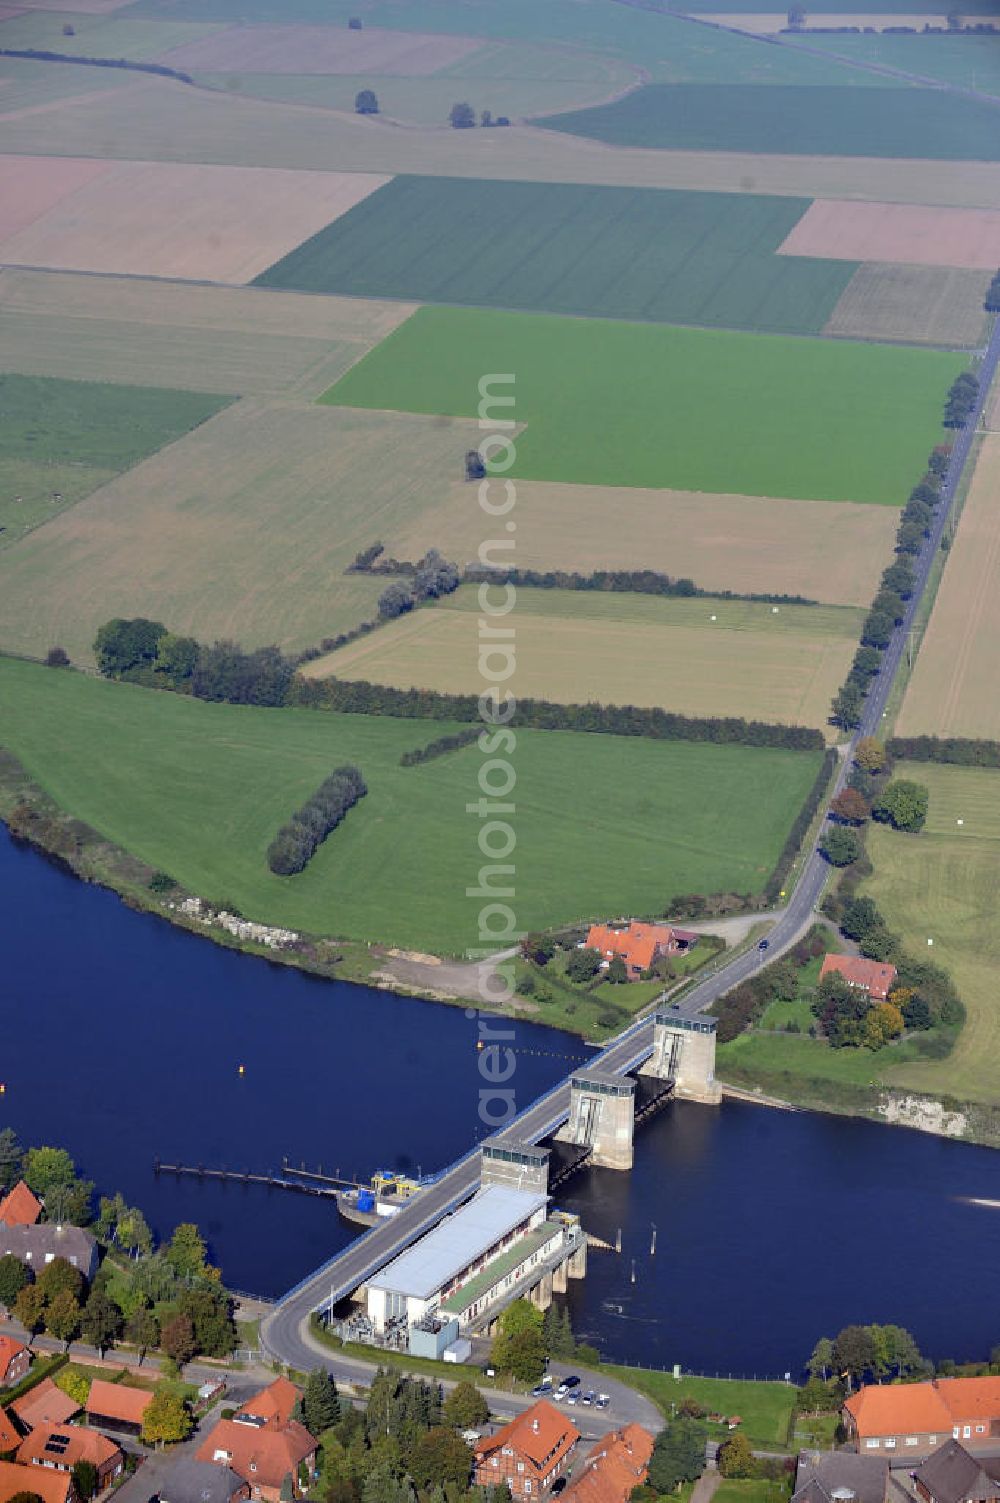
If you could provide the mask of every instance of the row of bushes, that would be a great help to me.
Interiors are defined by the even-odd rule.
[[[13,49],[0,49],[0,56],[21,59],[80,64],[96,67],[128,70],[169,77],[191,85],[194,81],[190,75],[164,64],[144,62],[121,58],[115,59],[82,55],[74,55],[33,48]]]
[[[775,901],[783,888],[803,840],[824,799],[838,760],[836,749],[832,748],[827,749],[816,777],[790,830],[775,866],[764,887],[765,899],[769,902]]]
[[[481,732],[478,727],[471,728],[439,738],[422,747],[403,753],[399,765],[405,767],[421,764],[435,759],[462,748],[477,741]]]
[[[940,763],[973,767],[1000,768],[1000,742],[991,740],[948,737],[944,738],[923,735],[912,737],[893,737],[888,743],[887,749],[893,758],[922,762]]]
[[[821,731],[811,728],[779,725],[736,718],[687,717],[655,708],[595,704],[565,705],[542,700],[520,699],[508,723],[526,728],[646,737],[657,740],[681,740],[771,747],[789,750],[813,751],[825,749]],[[286,704],[300,707],[404,718],[478,721],[483,717],[479,697],[472,694],[446,694],[424,689],[400,689],[359,680],[305,679],[298,675],[292,682]]]
[[[267,850],[267,862],[272,872],[285,876],[301,872],[322,843],[344,818],[346,814],[368,791],[358,767],[345,765],[336,769],[278,833]]]

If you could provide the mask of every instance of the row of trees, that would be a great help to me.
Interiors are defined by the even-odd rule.
[[[163,623],[144,618],[115,618],[98,628],[94,648],[100,672],[107,677],[187,693],[206,700],[274,707],[284,703],[296,665],[274,645],[245,652],[236,642],[222,640],[208,645],[169,632]]]
[[[452,107],[449,113],[449,121],[454,129],[464,129],[475,128],[477,121],[476,112],[472,105],[467,102],[456,102]],[[483,109],[480,114],[479,121],[480,125],[485,128],[496,126],[506,127],[511,124],[509,117],[502,115],[494,117],[489,109]]]
[[[281,829],[268,847],[267,860],[270,870],[276,874],[286,876],[301,872],[322,843],[367,792],[367,787],[358,767],[345,765],[336,769]]]
[[[962,372],[954,381],[949,391],[945,407],[944,426],[957,429],[965,427],[977,405],[980,390],[978,379],[969,372]]]
[[[1000,312],[1000,270],[998,270],[993,277],[985,295],[984,305],[987,312]]]
[[[396,580],[379,595],[378,606],[379,616],[385,620],[395,619],[426,600],[435,599],[455,591],[460,583],[461,576],[457,565],[445,559],[436,549],[431,549],[413,568],[398,571],[410,575],[409,581]]]
[[[922,736],[898,737],[889,740],[887,748],[892,757],[912,761],[933,762],[953,765],[1000,768],[1000,742],[992,740],[949,737]]]
[[[438,738],[423,746],[404,753],[400,758],[400,766],[407,767],[421,764],[433,760],[478,741],[482,732],[477,728],[471,727],[462,731]]]

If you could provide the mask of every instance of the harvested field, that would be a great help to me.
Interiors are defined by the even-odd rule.
[[[193,73],[233,72],[291,74],[367,74],[378,76],[422,77],[461,61],[483,44],[479,38],[370,28],[358,31],[324,26],[251,25],[228,28],[208,37],[179,45],[164,53],[158,60],[180,70]]]
[[[983,439],[973,479],[898,719],[897,728],[899,735],[922,734],[1000,739],[1000,573],[1000,435],[990,434]]]
[[[0,245],[41,219],[66,199],[72,197],[116,169],[108,162],[60,159],[44,159],[0,155]]]
[[[897,508],[930,447],[940,438],[943,394],[966,361],[955,355],[896,346],[479,310],[424,307],[360,362],[320,400],[342,406],[473,416],[482,372],[516,372],[516,417],[528,426],[519,437],[511,474],[527,479],[883,504]]]
[[[0,368],[36,375],[53,375],[239,394],[290,393],[312,400],[413,311],[412,305],[336,298],[307,298],[297,294],[60,273],[7,269],[0,272]]]
[[[393,174],[399,172],[451,176],[783,194],[1000,208],[1000,165],[966,162],[959,173],[948,163],[753,153],[743,150],[714,153],[701,151],[599,150],[575,137],[526,126],[500,131],[402,130],[380,122],[185,87],[167,80],[145,78],[86,100],[71,100],[37,114],[4,121],[4,141],[11,151],[103,158],[125,149],[147,159],[326,170],[333,161],[343,170]],[[69,71],[53,63],[47,73]]]
[[[818,256],[867,262],[901,263],[995,271],[1000,262],[1000,211],[967,210],[884,203],[850,203],[820,200],[813,203],[780,246],[778,254],[790,256]]]
[[[796,594],[831,604],[866,605],[873,597],[885,558],[891,553],[897,517],[888,507],[687,492],[520,481],[517,490],[517,566],[537,570],[655,569],[675,576],[690,576],[702,588],[751,593]],[[459,481],[439,504],[404,520],[399,530],[384,537],[388,555],[414,560],[434,546],[463,562],[474,560],[482,537],[482,515],[469,505],[469,487]]]
[[[64,11],[25,11],[17,19],[4,22],[0,30],[0,46],[13,49],[34,48],[56,52],[117,59],[150,59],[166,49],[216,32],[219,28],[213,24],[126,19],[114,14],[75,15],[73,19],[74,36],[68,39],[62,31],[67,19]],[[94,81],[96,69],[71,68],[66,70],[80,80]]]
[[[919,343],[947,347],[978,348],[983,342],[986,324],[984,296],[991,277],[989,272],[937,267],[874,263],[859,266],[822,331],[833,336]]]
[[[0,240],[0,256],[8,264],[110,273],[246,283],[281,255],[384,184],[385,178],[361,174],[278,171],[266,169],[128,162],[94,175],[83,194],[65,188],[67,164],[48,158],[0,158],[0,170],[6,170],[11,191],[38,176],[45,185],[51,174],[60,191],[51,188],[52,206]],[[69,163],[70,173],[81,164]]]
[[[132,0],[57,0],[59,10],[64,12],[97,15],[102,15],[119,10],[130,4]],[[45,11],[53,9],[53,0],[18,0],[21,10],[37,10]]]
[[[336,410],[245,398],[165,452],[116,480],[0,558],[0,646],[35,655],[60,640],[76,661],[89,662],[95,628],[110,616],[147,614],[201,638],[236,637],[253,646],[274,642],[299,650],[371,617],[384,581],[343,572],[356,553],[441,496],[445,476],[460,471],[463,453],[478,440],[478,424]]]
[[[856,646],[863,612],[846,608],[769,606],[741,603],[518,589],[516,615],[516,671],[505,683],[518,698],[535,697],[567,703],[598,702],[655,706],[690,715],[733,716],[826,728],[831,698],[843,680]],[[438,691],[473,692],[481,681],[478,592],[470,586],[436,606],[424,608],[304,668],[309,677],[335,676]]]
[[[774,197],[463,180],[402,176],[289,254],[258,279],[260,285],[370,296],[398,296],[427,301],[786,332],[819,333],[851,277],[851,269],[841,261],[796,261],[773,254],[809,207],[809,200]],[[482,226],[493,226],[485,244]]]

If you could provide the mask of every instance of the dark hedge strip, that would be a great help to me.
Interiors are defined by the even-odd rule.
[[[318,848],[343,819],[347,813],[368,791],[358,767],[346,765],[336,769],[310,798],[279,831],[267,852],[267,861],[272,872],[284,876],[293,875],[303,870]]]
[[[726,744],[738,744],[801,751],[825,750],[824,738],[818,729],[778,725],[735,718],[692,718],[655,708],[595,704],[563,705],[541,700],[520,699],[508,723],[524,728],[571,731]],[[341,680],[336,678],[308,679],[295,675],[285,700],[288,705],[342,712],[410,718],[477,722],[484,718],[477,695],[444,694],[422,689],[404,690],[362,681]]]
[[[823,802],[838,760],[836,749],[831,747],[826,750],[819,772],[790,830],[775,867],[764,886],[764,896],[768,902],[776,900],[783,888],[797,854],[817,812]]]
[[[892,737],[887,744],[887,749],[893,760],[906,760],[1000,769],[1000,742],[982,739],[950,738],[940,738],[932,736]]]
[[[193,84],[193,78],[188,74],[164,64],[150,63],[121,58],[115,59],[81,55],[74,55],[30,48],[26,49],[0,49],[0,56],[29,60],[74,64],[103,68],[122,69],[172,78],[187,84]]]
[[[480,734],[479,728],[471,727],[466,730],[439,738],[422,747],[406,752],[401,756],[399,765],[403,767],[418,765],[435,759],[462,748],[477,741]]]

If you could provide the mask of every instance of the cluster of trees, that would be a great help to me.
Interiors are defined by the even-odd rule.
[[[477,742],[482,733],[476,728],[471,728],[439,738],[422,747],[403,753],[400,759],[400,766],[405,767],[422,764]]]
[[[584,1364],[596,1365],[600,1356],[593,1347],[576,1341],[568,1312],[564,1307],[561,1311],[554,1302],[543,1315],[527,1298],[520,1298],[505,1308],[499,1319],[498,1329],[491,1348],[491,1365],[498,1371],[527,1383],[536,1383],[544,1373],[547,1357],[576,1358]]]
[[[887,749],[893,758],[915,761],[932,762],[955,765],[1000,768],[1000,743],[994,740],[925,736],[895,737],[888,742]]]
[[[476,112],[469,102],[456,102],[452,107],[449,113],[449,119],[453,128],[460,129],[474,128],[476,124]],[[494,126],[509,126],[511,122],[508,116],[500,115],[494,118],[490,109],[483,109],[480,115],[479,122],[482,127],[487,128]]]
[[[825,950],[825,941],[820,930],[815,927],[783,957],[725,994],[715,1005],[714,1013],[717,1019],[717,1043],[729,1042],[758,1021],[769,1003],[776,1000],[791,1001],[799,997],[801,986],[801,970]]]
[[[831,816],[842,826],[850,827],[851,841],[844,842],[841,831],[832,842],[833,852],[829,857],[834,865],[844,865],[849,863],[838,858],[838,854],[861,846],[854,831],[872,818],[879,822],[890,824],[895,829],[912,833],[919,831],[925,823],[929,805],[929,792],[925,785],[906,779],[884,780],[861,771],[859,776],[852,774],[853,781],[833,798],[830,807]]]
[[[398,580],[389,585],[378,598],[378,609],[380,617],[385,620],[395,619],[426,600],[439,598],[456,590],[461,580],[460,570],[456,564],[447,560],[435,549],[431,549],[416,564],[399,566],[398,570],[390,570],[384,566],[380,569],[372,569],[368,572],[400,572],[410,576],[408,584]]]
[[[877,821],[890,824],[894,829],[912,833],[920,830],[925,823],[929,804],[929,793],[926,786],[907,779],[891,780],[874,800],[871,810],[872,816]]]
[[[336,769],[282,828],[268,847],[267,860],[270,870],[276,874],[286,876],[301,872],[322,843],[344,818],[349,810],[367,793],[367,787],[357,766],[345,765]]]
[[[806,1366],[811,1379],[826,1383],[831,1379],[860,1383],[869,1380],[880,1382],[888,1380],[926,1377],[933,1372],[933,1366],[921,1353],[911,1333],[900,1326],[872,1324],[866,1325],[852,1324],[845,1327],[832,1339],[824,1337],[817,1342]]]
[[[171,634],[163,623],[144,618],[115,618],[99,627],[94,644],[99,669],[104,676],[194,695],[205,700],[273,707],[283,704],[296,666],[274,645],[247,652],[233,641],[218,641],[210,645],[198,643],[194,638]]]
[[[905,616],[906,604],[912,597],[915,586],[914,558],[920,553],[931,530],[935,511],[940,501],[941,484],[947,471],[951,451],[949,445],[936,446],[929,456],[925,474],[911,492],[897,528],[895,561],[883,572],[880,584],[862,628],[860,643],[844,684],[834,697],[831,708],[831,722],[845,729],[852,729],[860,724],[866,695],[873,679],[881,669],[882,655]]]
[[[1000,312],[1000,270],[998,270],[992,279],[985,295],[984,305],[987,312]]]
[[[822,977],[817,987],[811,1010],[828,1042],[836,1048],[865,1046],[876,1051],[903,1032],[904,1024],[903,1014],[894,1001],[873,1002],[864,988],[852,986],[836,973]]]
[[[945,406],[944,423],[946,427],[959,428],[965,427],[977,405],[979,394],[979,381],[972,373],[966,371],[959,374],[949,390]]]
[[[780,747],[789,750],[825,750],[822,732],[811,728],[771,724],[732,717],[725,718],[689,717],[654,708],[594,704],[566,705],[532,699],[519,699],[508,724],[524,727],[646,737],[658,740],[684,740]],[[403,690],[361,680],[307,679],[296,677],[290,687],[287,704],[352,713],[392,715],[397,717],[481,721],[482,715],[480,697],[470,694],[444,694],[422,689]]]

